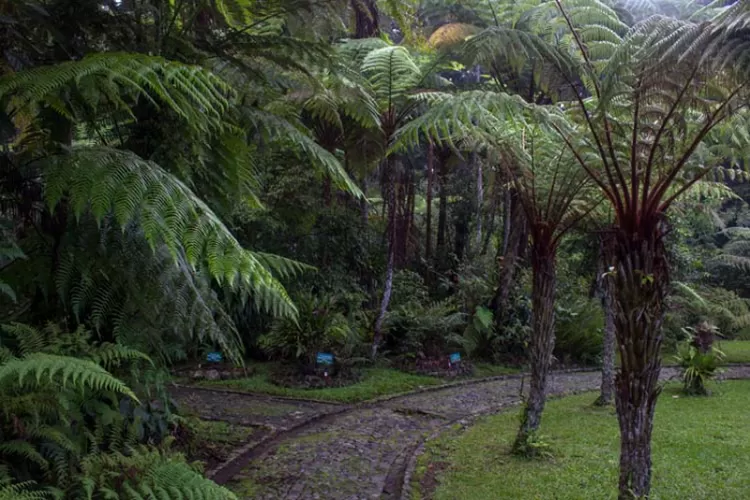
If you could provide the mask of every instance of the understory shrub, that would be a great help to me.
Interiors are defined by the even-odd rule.
[[[709,393],[706,387],[706,383],[714,378],[718,374],[720,365],[725,355],[713,345],[717,331],[716,327],[706,322],[702,322],[695,327],[686,329],[691,338],[678,352],[676,359],[682,370],[682,376],[685,392],[690,395],[708,395]]]
[[[0,498],[44,498],[45,491],[65,499],[120,499],[134,500],[144,498],[178,499],[200,494],[205,498],[234,498],[185,463],[184,459],[167,451],[166,428],[149,426],[150,407],[142,404],[131,388],[110,372],[151,363],[144,354],[121,345],[95,342],[88,331],[81,327],[73,332],[64,332],[53,324],[41,330],[18,323],[3,326],[0,338]],[[145,447],[141,443],[160,444],[160,450],[152,446]]]
[[[604,321],[602,308],[600,302],[596,300],[582,299],[566,306],[558,306],[556,312],[556,335],[554,355],[561,362],[566,365],[572,364],[593,365],[600,363],[603,343],[603,327]]]
[[[304,372],[314,372],[316,363],[316,353],[321,352],[329,352],[335,355],[337,365],[350,365],[363,359],[358,356],[361,345],[360,331],[353,327],[349,319],[344,314],[336,298],[332,296],[315,296],[310,293],[304,293],[294,299],[300,313],[297,318],[278,318],[273,324],[269,332],[259,339],[259,345],[270,357],[295,364]]]

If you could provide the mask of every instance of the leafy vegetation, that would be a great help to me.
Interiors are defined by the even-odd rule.
[[[0,177],[0,325],[0,391],[7,400],[0,423],[0,495],[104,498],[120,486],[124,497],[228,496],[167,446],[181,428],[163,386],[173,365],[201,363],[214,350],[236,365],[262,360],[283,364],[283,374],[262,370],[249,378],[215,383],[259,392],[353,402],[440,382],[413,372],[499,373],[528,366],[533,376],[518,442],[534,447],[542,419],[551,367],[603,364],[602,401],[618,396],[622,427],[653,419],[661,357],[670,360],[702,321],[718,327],[727,361],[749,361],[744,345],[750,337],[750,218],[745,161],[748,148],[747,2],[557,1],[225,0],[17,0],[0,5],[0,9]],[[649,424],[623,433],[619,490],[647,497],[650,487]],[[680,356],[696,392],[716,368],[719,358],[695,344]],[[334,365],[320,365],[317,354],[333,354]],[[112,468],[136,471],[115,482]],[[462,365],[448,364],[452,353],[463,355]]]

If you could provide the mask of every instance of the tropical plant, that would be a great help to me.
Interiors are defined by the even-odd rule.
[[[692,336],[679,351],[675,358],[682,370],[682,376],[684,384],[684,391],[690,395],[709,395],[705,384],[718,374],[720,365],[725,356],[723,352],[713,345],[715,337],[718,333],[718,329],[707,322],[703,322],[694,327],[687,327],[685,332]]]
[[[280,318],[275,321],[269,332],[259,339],[259,345],[266,353],[274,358],[299,362],[306,371],[315,367],[317,352],[342,353],[343,348],[358,334],[352,328],[332,296],[319,297],[309,293],[300,295],[296,301],[300,312],[297,319],[287,318]]]
[[[741,50],[741,24],[734,23],[734,15],[745,15],[744,7],[733,6],[715,23],[697,23],[656,16],[628,28],[613,9],[602,2],[588,0],[565,5],[561,2],[546,2],[514,11],[506,23],[487,28],[468,41],[468,50],[476,55],[475,61],[489,65],[500,63],[515,74],[531,71],[536,93],[560,105],[551,107],[527,104],[503,92],[470,94],[446,101],[444,115],[453,117],[432,126],[436,133],[475,134],[486,137],[503,129],[502,122],[511,109],[533,112],[536,121],[556,132],[571,156],[612,205],[615,217],[614,238],[615,323],[622,364],[616,379],[621,436],[620,497],[647,496],[650,490],[650,440],[660,366],[661,327],[669,278],[667,255],[664,248],[665,214],[679,196],[723,164],[728,151],[712,138],[744,126],[745,114],[736,112],[743,105],[746,74],[744,66],[730,66],[734,52]],[[735,135],[732,147],[741,146],[744,138]]]

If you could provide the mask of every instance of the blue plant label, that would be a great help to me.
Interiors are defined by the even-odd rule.
[[[221,353],[219,352],[209,352],[207,355],[207,361],[209,362],[213,362],[217,363],[222,361],[223,357]]]
[[[458,363],[461,361],[461,357],[460,353],[454,353],[450,354],[450,362],[453,364]]]
[[[316,360],[317,364],[324,365],[332,365],[334,360],[334,358],[333,354],[327,353],[317,353],[316,358]]]

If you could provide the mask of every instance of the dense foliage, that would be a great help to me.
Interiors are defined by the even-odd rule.
[[[162,387],[170,366],[218,350],[237,365],[249,358],[280,360],[301,376],[317,373],[316,354],[330,352],[345,370],[325,370],[325,377],[355,373],[358,366],[388,361],[405,370],[447,365],[449,353],[460,352],[466,359],[532,366],[532,391],[521,432],[533,435],[544,407],[546,376],[552,366],[614,364],[614,329],[621,340],[619,388],[645,387],[640,406],[654,408],[657,391],[637,374],[658,374],[661,350],[687,345],[681,355],[687,389],[700,393],[719,362],[713,351],[694,345],[689,328],[717,330],[725,338],[750,338],[750,213],[743,160],[750,138],[747,132],[746,4],[609,0],[537,1],[211,0],[16,0],[0,5],[0,323],[0,498],[112,498],[174,498],[197,491],[207,498],[232,498],[168,448],[180,425]],[[649,482],[621,483],[647,495]]]

